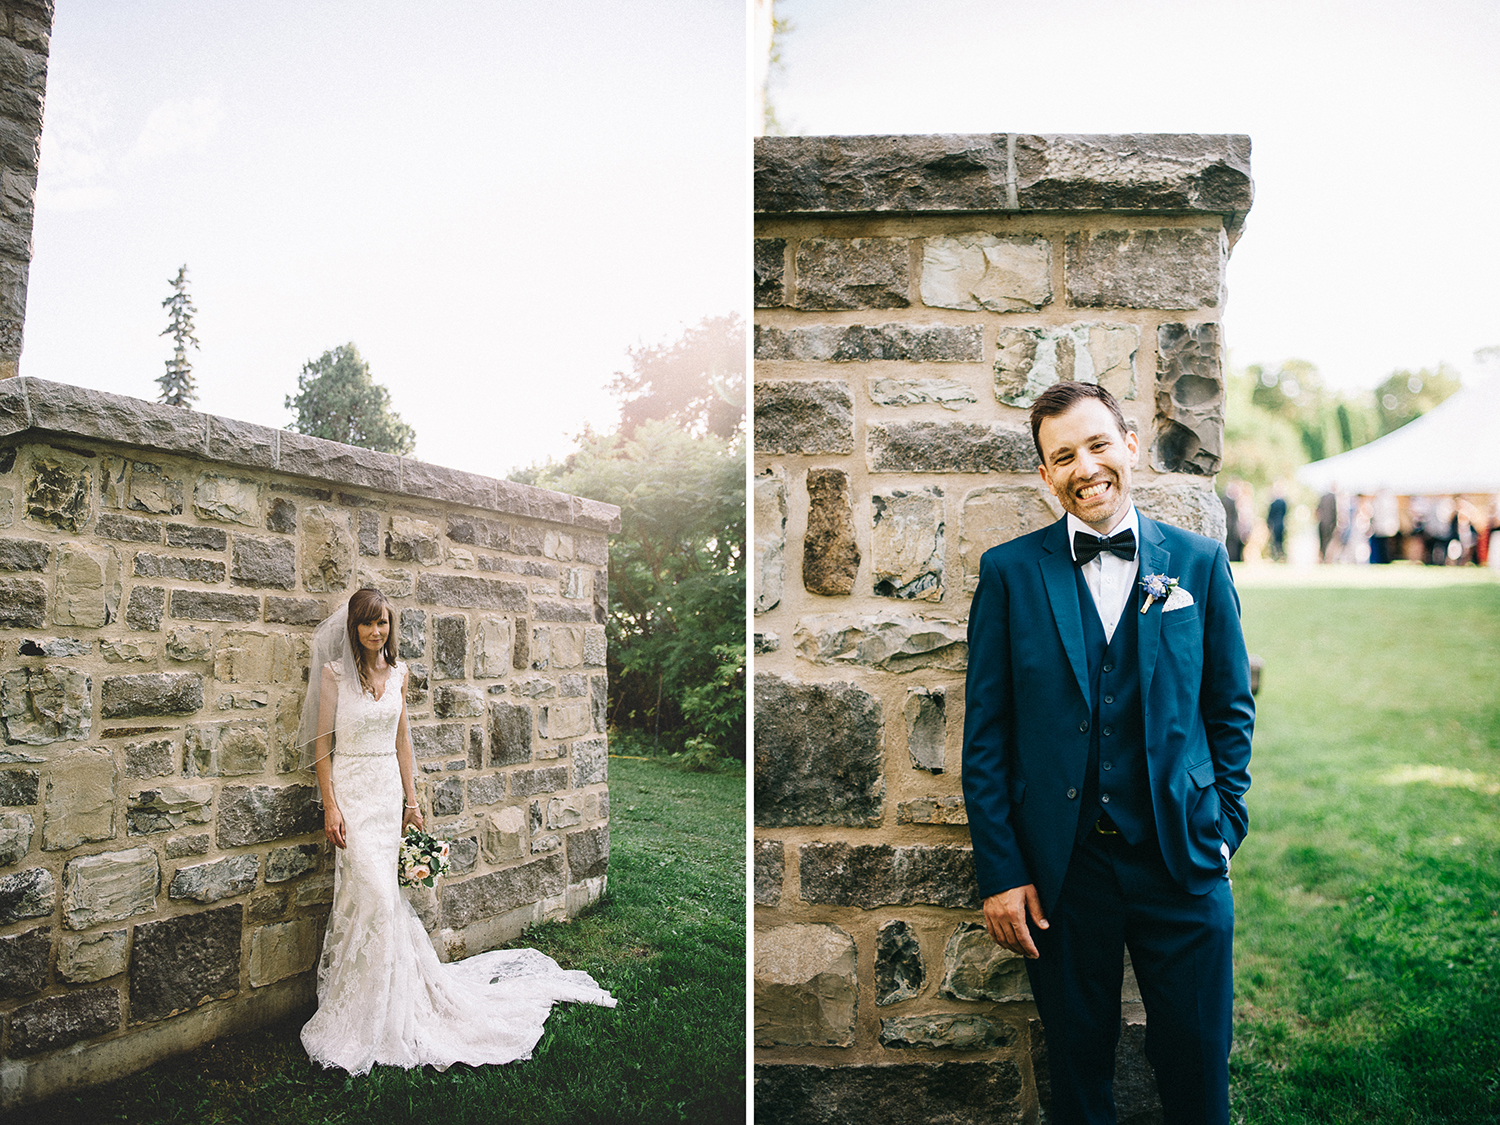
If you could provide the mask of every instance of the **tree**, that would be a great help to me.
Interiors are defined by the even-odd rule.
[[[1405,425],[1433,408],[1461,388],[1458,373],[1443,362],[1434,370],[1423,368],[1416,372],[1396,370],[1375,389],[1376,408],[1378,412],[1380,436],[1389,433]]]
[[[169,311],[169,325],[159,335],[171,335],[174,340],[174,354],[172,359],[166,360],[166,372],[157,378],[161,391],[158,401],[167,405],[188,408],[198,399],[195,384],[186,352],[187,344],[199,348],[199,342],[194,334],[194,314],[198,311],[192,303],[187,288],[187,268],[185,264],[180,267],[177,277],[168,281],[173,286],[173,293],[161,303]]]
[[[669,420],[693,434],[708,433],[727,440],[743,426],[745,414],[745,327],[738,314],[705,318],[672,343],[640,344],[627,350],[631,363],[631,372],[617,372],[608,389],[621,398],[621,430],[627,438],[648,420]]]
[[[298,395],[285,398],[285,407],[298,413],[295,421],[286,427],[294,432],[397,455],[409,455],[415,448],[416,432],[391,410],[389,390],[372,381],[369,366],[352,343],[336,347],[304,365],[298,380]]]

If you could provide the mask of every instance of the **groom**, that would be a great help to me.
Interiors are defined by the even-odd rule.
[[[1247,657],[1225,548],[1216,541],[1140,516],[1131,501],[1131,477],[1140,449],[1111,394],[1092,384],[1060,383],[1040,395],[1030,415],[1042,478],[1067,512],[1059,522],[985,552],[969,621],[963,783],[985,923],[995,942],[1025,956],[1035,1002],[1047,1034],[1054,1125],[1116,1122],[1111,1088],[1119,1027],[1123,950],[1128,947],[1147,1015],[1146,1054],[1154,1067],[1167,1123],[1228,1123],[1227,1068],[1231,1029],[1233,907],[1228,876],[1230,857],[1247,832],[1246,793],[1254,710]]]

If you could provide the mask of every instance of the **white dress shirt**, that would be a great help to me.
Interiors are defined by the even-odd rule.
[[[1123,611],[1132,594],[1139,569],[1140,538],[1137,512],[1132,503],[1125,515],[1107,534],[1116,535],[1127,529],[1135,536],[1137,550],[1134,558],[1127,560],[1106,551],[1081,567],[1082,576],[1093,598],[1108,643],[1112,638]],[[1071,513],[1066,513],[1069,549],[1073,551],[1074,535],[1079,531],[1098,538],[1098,533]]]

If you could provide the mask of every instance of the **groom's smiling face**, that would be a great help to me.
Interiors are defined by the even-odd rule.
[[[1132,469],[1138,461],[1139,445],[1136,434],[1121,430],[1109,408],[1097,399],[1085,398],[1061,414],[1043,418],[1036,436],[1042,452],[1041,477],[1066,510],[1102,535],[1110,532],[1128,509]]]

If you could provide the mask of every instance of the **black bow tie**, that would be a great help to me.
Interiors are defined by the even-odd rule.
[[[1080,531],[1075,532],[1073,548],[1075,565],[1080,566],[1092,561],[1100,554],[1108,552],[1128,561],[1135,559],[1136,549],[1134,532],[1128,528],[1112,536],[1100,537]]]

